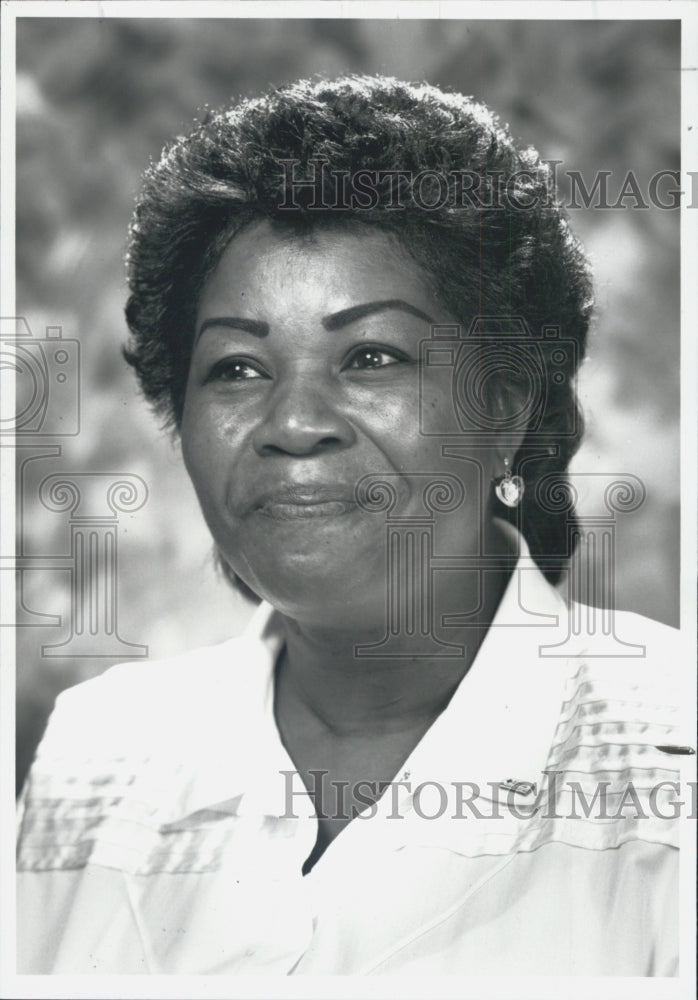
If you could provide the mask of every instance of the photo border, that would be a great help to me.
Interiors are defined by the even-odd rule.
[[[0,628],[1,683],[0,688],[0,761],[3,776],[0,821],[0,854],[3,891],[0,901],[0,996],[29,998],[156,997],[338,998],[369,997],[436,997],[519,998],[529,1000],[596,997],[669,1000],[694,997],[696,976],[695,955],[695,826],[685,817],[682,826],[681,887],[682,894],[681,973],[676,979],[628,979],[613,977],[431,977],[423,982],[402,978],[228,976],[186,977],[162,976],[17,976],[14,971],[15,956],[13,866],[15,815],[12,774],[14,766],[15,687],[12,669],[16,657],[13,630]],[[14,316],[15,20],[30,17],[139,18],[346,18],[568,20],[643,20],[676,19],[682,22],[682,100],[681,115],[682,187],[687,188],[687,170],[698,165],[698,88],[695,81],[698,62],[698,7],[692,2],[559,2],[552,0],[522,4],[505,0],[466,2],[319,0],[312,2],[199,2],[194,9],[190,3],[174,2],[41,2],[11,0],[2,4],[1,79],[2,109],[2,215],[0,291],[0,316]],[[696,459],[698,412],[696,405],[698,294],[694,278],[697,271],[698,211],[690,211],[684,197],[681,209],[682,278],[681,287],[681,629],[687,655],[695,658],[696,589]],[[0,545],[2,553],[14,552],[15,487],[12,448],[0,449],[2,519]],[[14,613],[14,593],[10,586],[0,590],[0,616],[9,621]],[[6,378],[2,395],[3,416],[14,412],[14,385]],[[691,701],[685,705],[687,732],[694,732],[695,676]]]

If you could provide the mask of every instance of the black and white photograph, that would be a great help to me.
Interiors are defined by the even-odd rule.
[[[0,997],[260,997],[687,998],[696,995],[696,503],[698,11],[693,3],[77,3],[9,2],[2,7],[1,591],[2,860]]]

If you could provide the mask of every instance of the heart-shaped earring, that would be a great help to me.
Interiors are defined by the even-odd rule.
[[[509,460],[504,458],[505,472],[504,476],[499,478],[495,485],[495,492],[499,500],[506,506],[510,508],[515,508],[520,503],[523,496],[525,483],[520,476],[513,476],[509,467]]]

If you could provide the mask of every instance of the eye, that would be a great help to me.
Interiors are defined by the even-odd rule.
[[[263,378],[267,377],[266,373],[255,363],[247,359],[238,357],[228,357],[220,360],[212,366],[205,379],[205,383],[218,381],[223,382],[238,382]]]
[[[397,364],[411,361],[408,356],[395,348],[391,348],[375,345],[363,345],[351,352],[344,365],[343,370],[368,370],[388,367]]]

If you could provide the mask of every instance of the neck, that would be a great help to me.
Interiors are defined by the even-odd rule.
[[[335,630],[284,618],[286,643],[277,667],[277,714],[282,705],[295,716],[300,713],[314,730],[339,738],[382,736],[399,733],[423,732],[444,709],[475,658],[501,599],[510,571],[482,574],[487,585],[479,600],[469,606],[479,606],[467,627],[442,629],[438,638],[464,647],[463,657],[415,656],[410,651],[410,642],[406,641],[403,655],[387,657],[358,657],[355,651],[357,644],[376,642],[382,638],[384,630]],[[454,609],[436,587],[434,622],[441,622],[441,609]],[[458,588],[459,597],[466,597],[463,588]]]

